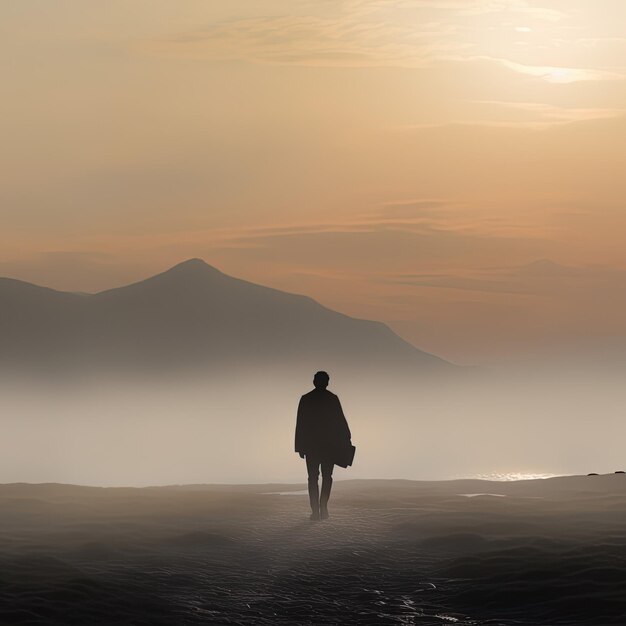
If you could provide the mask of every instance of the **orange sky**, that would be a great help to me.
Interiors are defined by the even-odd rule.
[[[470,363],[516,355],[550,341],[568,343],[626,334],[626,175],[626,4],[621,0],[272,0],[213,2],[203,0],[60,0],[0,4],[3,115],[0,120],[0,274],[64,289],[94,291],[143,277],[189,257],[200,257],[234,275],[308,295],[349,314],[383,320],[416,344],[456,361]]]

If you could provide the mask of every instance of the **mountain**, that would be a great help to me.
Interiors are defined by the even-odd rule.
[[[140,282],[94,294],[61,292],[8,278],[0,278],[0,363],[6,367],[93,368],[173,369],[188,367],[228,368],[246,366],[258,367],[297,363],[319,368],[336,366],[434,369],[452,367],[441,359],[421,351],[403,340],[382,323],[357,319],[330,310],[308,297],[284,292],[228,276],[199,259],[191,259]]]

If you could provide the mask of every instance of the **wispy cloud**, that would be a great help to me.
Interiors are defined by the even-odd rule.
[[[346,5],[351,8],[369,11],[373,11],[389,7],[405,9],[427,9],[438,12],[447,13],[451,12],[458,15],[478,15],[504,13],[531,16],[536,19],[551,21],[558,21],[566,17],[566,14],[559,10],[552,8],[535,6],[525,0],[395,0],[347,0]]]
[[[438,289],[535,296],[563,301],[574,299],[584,299],[588,307],[589,297],[598,298],[597,302],[606,301],[620,302],[626,306],[626,296],[620,294],[626,293],[626,271],[617,268],[596,265],[584,266],[573,266],[563,265],[547,259],[540,259],[535,261],[517,266],[503,267],[489,267],[474,269],[466,269],[461,272],[454,272],[403,274],[391,279],[393,283]]]
[[[280,258],[281,264],[294,268],[304,269],[333,267],[338,271],[372,272],[377,275],[391,272],[400,267],[440,267],[458,263],[492,263],[499,259],[522,259],[542,251],[546,245],[541,236],[524,233],[514,234],[489,223],[481,224],[476,219],[472,225],[452,219],[388,219],[382,217],[343,223],[323,223],[281,228],[261,228],[223,234],[212,246],[212,250],[233,250],[238,258],[256,262],[268,262]]]
[[[144,50],[176,56],[220,60],[243,60],[256,63],[319,66],[357,67],[366,66],[394,66],[417,67],[444,52],[450,53],[466,48],[467,44],[452,40],[453,26],[440,23],[424,23],[417,27],[388,23],[383,20],[364,19],[362,15],[342,14],[330,17],[316,15],[302,16],[280,16],[261,18],[232,20],[216,24],[203,29],[143,43]]]
[[[420,219],[445,218],[452,203],[445,200],[429,199],[427,200],[421,199],[419,200],[400,201],[385,203],[375,214],[378,218],[391,220],[405,218]]]
[[[607,119],[626,115],[626,109],[602,108],[585,108],[565,107],[536,102],[494,101],[476,101],[472,103],[490,109],[501,109],[510,111],[515,117],[504,122],[508,125],[520,124],[525,125],[532,125],[540,127],[546,125],[576,122],[598,119]]]
[[[537,78],[550,83],[559,83],[564,84],[585,81],[599,81],[626,80],[626,74],[601,70],[552,66],[532,66],[514,62],[507,59],[490,59],[516,72]]]
[[[241,60],[254,63],[352,67],[375,66],[418,67],[454,53],[480,54],[482,47],[476,40],[475,26],[467,22],[486,15],[499,14],[514,19],[521,15],[531,21],[559,22],[565,16],[560,11],[534,6],[523,0],[466,0],[459,2],[423,0],[334,0],[331,2],[297,2],[293,11],[260,17],[235,17],[210,24],[202,28],[142,42],[141,49],[153,53],[185,58],[200,58],[216,60]]]

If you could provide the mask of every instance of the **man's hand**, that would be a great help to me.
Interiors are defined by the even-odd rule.
[[[305,458],[305,454],[303,452],[299,452],[299,454],[300,458],[304,459]]]

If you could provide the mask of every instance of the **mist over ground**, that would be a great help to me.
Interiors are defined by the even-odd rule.
[[[305,466],[292,449],[298,397],[311,389],[312,372],[300,366],[289,369],[264,368],[236,373],[229,371],[158,377],[123,374],[53,379],[5,379],[0,389],[3,399],[3,435],[0,441],[0,482],[55,482],[108,486],[136,486],[197,483],[304,482]],[[623,419],[626,391],[623,385],[623,368],[531,367],[492,370],[465,369],[441,375],[405,376],[389,373],[331,371],[330,387],[341,399],[358,450],[353,468],[336,468],[335,479],[356,478],[440,479],[508,474],[578,474],[611,472],[622,469],[626,425]]]

